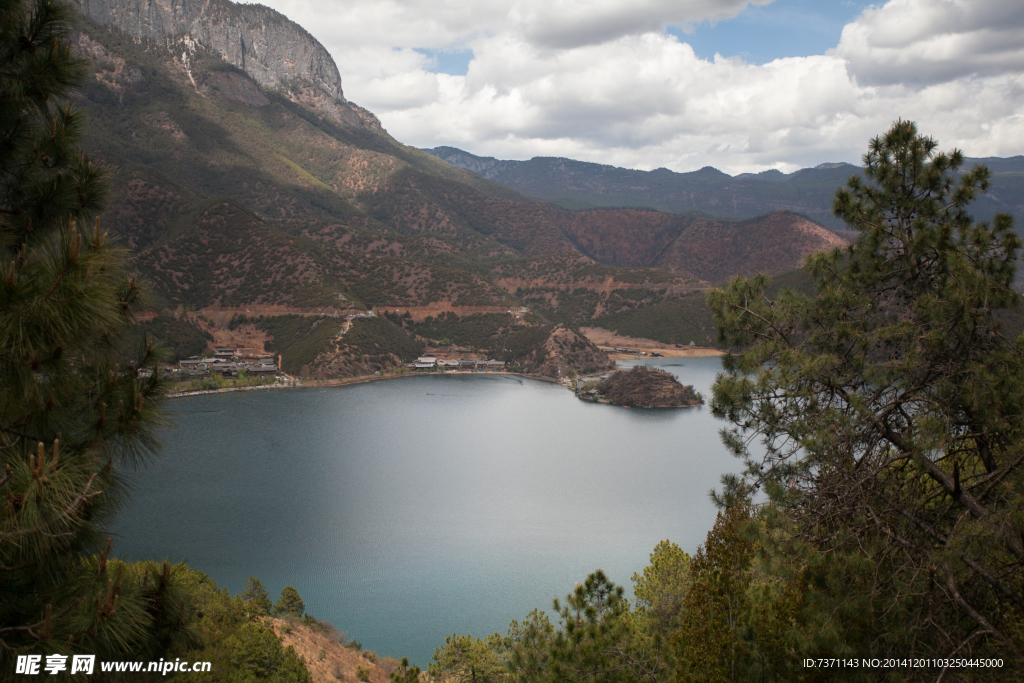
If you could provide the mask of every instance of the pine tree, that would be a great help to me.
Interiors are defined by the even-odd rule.
[[[391,673],[390,679],[391,683],[418,683],[421,672],[421,668],[415,665],[410,666],[407,657],[403,657],[398,668]]]
[[[274,612],[277,616],[286,617],[290,616],[300,618],[304,615],[305,611],[304,603],[297,590],[291,586],[286,586],[281,592],[278,600],[274,606]]]
[[[714,526],[689,566],[689,586],[681,600],[678,630],[674,633],[681,665],[679,680],[685,682],[725,683],[745,679],[744,673],[749,667],[748,647],[742,636],[748,609],[746,590],[749,579],[747,572],[753,552],[752,544],[743,537],[743,525],[750,521],[750,505],[742,500],[720,512]]]
[[[259,579],[254,577],[249,577],[246,582],[245,586],[239,596],[245,605],[247,609],[256,614],[263,615],[270,614],[272,607],[268,591]]]
[[[655,651],[648,650],[643,639],[638,639],[630,615],[628,600],[624,599],[624,589],[610,581],[600,568],[588,576],[563,602],[556,599],[552,605],[560,617],[562,629],[553,634],[547,659],[546,680],[555,681],[576,680],[597,683],[616,683],[620,681],[664,681],[667,673],[666,664]]]
[[[72,88],[85,74],[86,63],[71,54],[70,43],[74,12],[70,5],[52,0],[0,0],[0,461],[0,658],[5,674],[16,653],[88,653],[112,659],[163,652],[181,642],[185,612],[175,584],[175,571],[166,563],[136,570],[112,559],[105,528],[125,501],[124,472],[142,464],[158,445],[153,431],[161,422],[156,400],[164,391],[150,343],[127,349],[120,340],[139,296],[138,282],[125,271],[125,253],[113,247],[98,221],[105,194],[105,175],[77,148],[84,118],[67,100]]]
[[[434,679],[451,683],[496,683],[508,679],[508,672],[500,654],[502,647],[502,639],[497,633],[493,634],[486,639],[474,638],[469,634],[461,636],[454,633],[445,640],[444,645],[437,648],[429,668],[429,673]]]
[[[691,575],[691,557],[676,544],[666,539],[658,543],[651,554],[649,565],[640,573],[635,573],[632,578],[635,584],[634,591],[637,607],[634,614],[638,622],[647,630],[659,633],[668,633],[678,627],[681,616],[682,603],[690,585]]]
[[[842,640],[852,637],[848,626],[837,622],[840,605],[858,603],[869,608],[857,619],[872,626],[859,654],[874,656],[974,657],[993,654],[1019,665],[1024,646],[1024,589],[1024,469],[1024,339],[1007,339],[999,319],[1019,306],[1019,295],[1012,289],[1020,243],[1008,214],[997,215],[991,223],[974,223],[966,209],[988,186],[990,172],[983,165],[961,172],[961,152],[938,153],[936,141],[919,134],[912,123],[901,121],[869,144],[864,179],[855,176],[836,196],[833,211],[859,233],[850,249],[811,256],[806,267],[818,285],[816,298],[787,293],[772,301],[765,294],[767,278],[739,279],[707,298],[727,342],[748,348],[724,361],[730,373],[716,380],[712,410],[735,425],[726,442],[747,461],[746,483],[734,480],[726,487],[761,486],[790,521],[796,537],[837,566],[862,567],[846,584],[821,582],[822,623],[831,622]],[[768,452],[752,457],[746,445],[756,438]],[[914,676],[937,676],[921,669]]]

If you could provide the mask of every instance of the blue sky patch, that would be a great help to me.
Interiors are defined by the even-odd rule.
[[[876,3],[863,0],[778,0],[769,5],[750,7],[735,18],[714,24],[703,22],[695,27],[692,33],[686,33],[677,27],[668,27],[667,32],[692,46],[698,58],[711,60],[716,52],[725,57],[740,57],[750,64],[764,64],[779,58],[818,55],[837,46],[844,26],[858,16],[864,8]]]
[[[468,70],[468,66],[474,55],[471,49],[452,50],[418,48],[414,50],[430,58],[425,66],[427,71],[434,73],[441,73],[455,75],[465,75]]]

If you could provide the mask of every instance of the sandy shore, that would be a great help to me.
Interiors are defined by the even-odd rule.
[[[580,331],[593,343],[603,350],[611,350],[617,347],[633,348],[644,352],[650,355],[653,351],[665,357],[679,358],[684,357],[726,356],[726,351],[719,349],[707,347],[687,347],[679,348],[674,345],[664,343],[648,339],[621,336],[607,329],[595,327],[581,327]],[[631,359],[637,358],[634,354],[610,353],[609,357],[614,360]]]

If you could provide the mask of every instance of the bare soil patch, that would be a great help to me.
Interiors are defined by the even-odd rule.
[[[694,357],[717,356],[725,355],[727,353],[720,349],[705,347],[679,347],[649,339],[628,337],[619,335],[607,329],[596,327],[581,327],[580,331],[589,340],[603,350],[612,350],[616,348],[626,348],[637,349],[648,354],[654,352],[666,357]],[[626,359],[636,357],[631,353],[609,353],[612,359]]]

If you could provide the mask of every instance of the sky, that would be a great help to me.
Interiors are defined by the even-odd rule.
[[[885,132],[897,118],[913,120],[945,150],[955,147],[974,157],[1024,155],[1024,3],[1019,0],[893,0],[871,3],[858,0],[260,0],[303,26],[329,50],[340,69],[346,98],[376,114],[390,134],[403,143],[423,148],[445,145],[504,160],[556,156],[646,170],[663,167],[682,173],[710,165],[731,174],[777,169],[787,172],[828,162],[859,163],[870,138]]]

